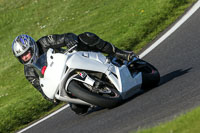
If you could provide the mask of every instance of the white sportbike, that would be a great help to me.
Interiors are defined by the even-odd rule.
[[[67,51],[63,53],[55,53],[54,49],[49,49],[46,54],[41,55],[38,59],[33,65],[38,74],[40,78],[40,85],[45,95],[50,99],[54,99],[70,103],[82,105],[95,106],[99,106],[105,108],[112,108],[118,105],[135,94],[135,91],[143,89],[148,89],[157,86],[160,80],[160,76],[158,70],[153,66],[145,61],[142,60],[135,56],[131,61],[124,61],[117,59],[113,57],[104,56],[102,53],[96,52],[77,51],[72,48]]]

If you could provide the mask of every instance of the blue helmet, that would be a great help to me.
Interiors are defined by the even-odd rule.
[[[39,51],[38,53],[38,48],[36,43],[33,38],[27,35],[23,35],[25,34],[21,35],[20,35],[16,37],[12,44],[12,50],[15,57],[23,64],[29,64],[33,62],[33,61],[37,59],[38,55]],[[21,56],[27,52],[30,51],[31,53],[31,59],[29,61],[25,62],[21,59]]]

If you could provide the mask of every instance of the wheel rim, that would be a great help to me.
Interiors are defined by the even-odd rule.
[[[110,98],[116,98],[120,97],[120,96],[119,92],[115,89],[111,87],[105,86],[96,90],[92,89],[92,86],[85,84],[83,85],[90,91],[99,95]]]
[[[113,88],[112,89],[107,87],[106,88],[110,90],[110,93],[102,93],[102,97],[103,96],[111,98],[115,98],[120,97],[119,93]]]

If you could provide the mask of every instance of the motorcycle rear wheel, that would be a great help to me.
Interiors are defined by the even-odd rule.
[[[142,71],[142,84],[141,89],[146,90],[153,88],[159,85],[160,80],[160,76],[159,72],[154,66],[149,63],[145,61],[140,59],[140,60],[137,61],[137,64],[142,64],[140,65],[139,65],[139,69],[138,69],[141,73]]]
[[[115,96],[101,95],[100,95],[89,90],[85,87],[80,85],[81,84],[77,81],[73,80],[69,83],[68,89],[72,94],[74,96],[82,100],[92,104],[98,106],[106,108],[112,108],[118,106],[122,102],[122,98],[118,91],[112,88],[113,89],[109,88],[111,89],[114,94],[115,92]]]

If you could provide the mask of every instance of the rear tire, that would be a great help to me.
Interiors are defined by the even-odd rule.
[[[143,60],[139,60],[138,59],[137,64],[142,64],[141,67],[142,65],[141,69],[139,65],[139,69],[138,69],[141,73],[142,71],[142,84],[141,89],[145,90],[153,88],[157,86],[158,86],[158,85],[160,81],[160,75],[158,71],[154,66],[147,62]]]
[[[122,101],[122,100],[121,96],[117,90],[113,89],[111,90],[118,96],[114,97],[111,97],[100,95],[96,93],[89,91],[86,87],[82,87],[79,83],[78,81],[72,80],[69,84],[68,89],[74,96],[82,100],[92,104],[98,106],[106,108],[112,108],[118,106]]]

